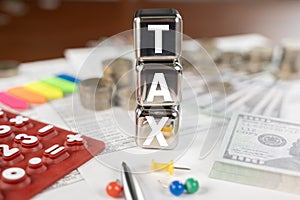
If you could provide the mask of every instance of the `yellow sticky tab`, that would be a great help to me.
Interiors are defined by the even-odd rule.
[[[41,95],[37,93],[27,89],[23,87],[13,87],[15,88],[10,88],[7,92],[12,95],[19,98],[24,100],[28,102],[28,103],[37,104],[42,104],[46,102],[47,101],[45,97],[46,96]]]
[[[59,89],[43,83],[41,82],[35,82],[27,84],[23,87],[44,96],[48,99],[55,99],[62,98],[63,96],[63,91]]]

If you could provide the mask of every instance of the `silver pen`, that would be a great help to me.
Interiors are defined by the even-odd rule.
[[[123,189],[125,197],[126,200],[144,200],[144,197],[140,186],[136,178],[131,172],[129,168],[125,162],[122,162],[122,167],[121,174]]]

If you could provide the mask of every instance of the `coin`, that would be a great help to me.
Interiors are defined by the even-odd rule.
[[[103,77],[112,79],[115,84],[117,84],[118,89],[119,88],[128,86],[132,84],[133,76],[133,64],[131,60],[124,58],[119,58],[115,59],[108,59],[104,61],[103,62]]]
[[[92,110],[104,110],[108,109],[112,107],[112,94],[114,89],[114,85],[112,81],[110,79],[100,78],[89,78],[91,79],[86,79],[81,81],[79,85],[80,100],[82,105],[86,108]]]
[[[296,40],[286,40],[288,39],[281,41],[281,58],[280,63],[278,67],[278,72],[277,74],[278,78],[283,79],[295,79],[299,78],[300,67],[300,41]]]
[[[11,60],[7,60],[3,61],[0,61],[0,78],[9,77],[14,76],[18,74],[19,62]]]
[[[128,88],[122,88],[117,90],[117,96],[116,94],[117,100],[117,105],[125,109],[126,110],[134,110],[136,108],[137,104],[136,99],[136,95],[135,90],[127,87]]]

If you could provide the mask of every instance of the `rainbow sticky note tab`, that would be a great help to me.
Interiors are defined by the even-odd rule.
[[[16,87],[8,90],[7,93],[9,93],[9,94],[24,100],[25,101],[31,104],[41,104],[46,103],[47,99],[45,98],[46,97],[37,93],[27,89],[23,87]]]
[[[47,100],[63,98],[64,93],[67,94],[75,92],[77,89],[77,84],[80,80],[70,75],[66,74],[59,74],[59,75],[47,77],[39,81],[30,83],[22,86],[10,88],[5,92],[1,92],[0,97],[0,102],[14,109],[23,110],[27,109],[30,104],[42,104],[47,102]]]
[[[57,77],[48,77],[43,79],[40,81],[51,86],[56,87],[54,88],[59,88],[61,90],[65,93],[72,93],[77,90],[77,84],[74,83]]]
[[[44,96],[48,99],[55,99],[62,98],[63,96],[63,91],[60,89],[41,82],[31,82],[33,83],[26,84],[24,87],[27,89],[37,93]]]
[[[24,110],[28,109],[29,105],[27,102],[23,100],[13,96],[9,94],[4,92],[0,92],[0,102],[14,109],[20,110]]]

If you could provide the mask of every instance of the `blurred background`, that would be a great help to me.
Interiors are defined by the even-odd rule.
[[[0,0],[0,60],[9,59],[18,60],[22,62],[60,57],[62,57],[65,48],[83,47],[87,45],[88,41],[110,36],[132,28],[132,23],[134,14],[137,9],[144,8],[172,7],[178,9],[184,20],[184,33],[194,38],[210,38],[212,37],[246,33],[259,33],[269,38],[276,43],[282,38],[300,38],[300,28],[298,20],[300,17],[300,1],[284,0],[264,0],[260,1],[244,0],[152,0],[53,0]]]

